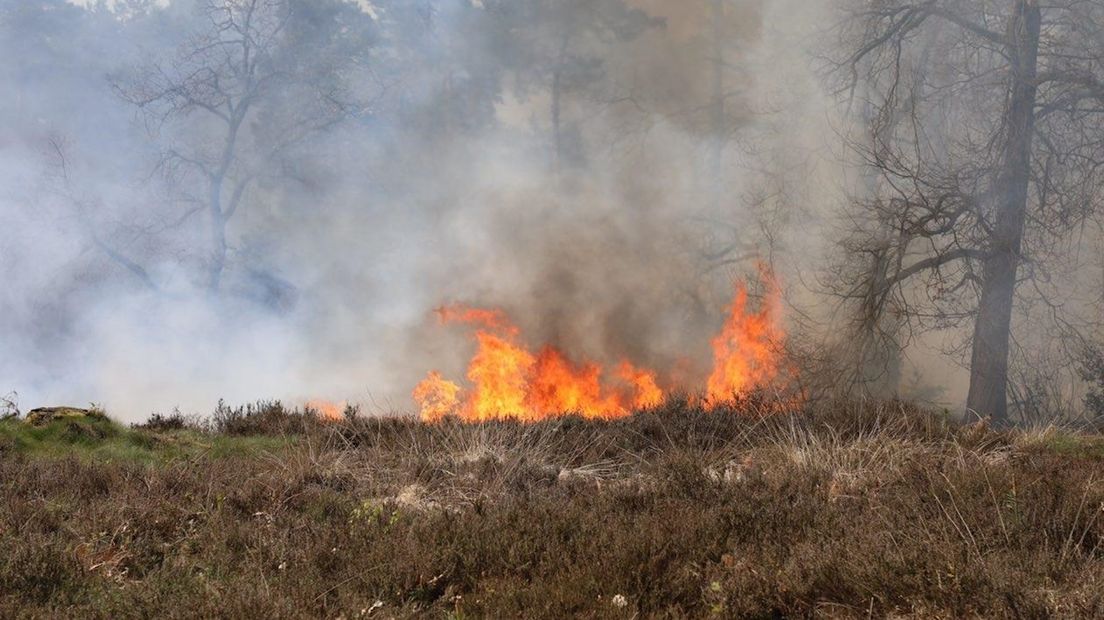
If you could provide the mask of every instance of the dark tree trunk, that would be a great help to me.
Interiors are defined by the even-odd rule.
[[[1011,317],[1028,197],[1031,146],[1035,120],[1037,58],[1038,54],[1041,16],[1037,0],[1015,0],[1015,7],[1008,33],[1008,53],[1010,57],[1009,100],[1005,121],[1005,140],[1002,165],[995,189],[996,206],[989,252],[983,267],[983,286],[973,336],[970,385],[966,408],[973,413],[1004,424],[1008,421],[1007,400],[1008,366]]]
[[[227,181],[227,176],[234,160],[238,132],[251,107],[246,103],[242,103],[229,117],[227,134],[218,168],[208,177],[210,194],[208,207],[210,218],[212,252],[208,275],[208,287],[210,294],[218,293],[225,268],[228,250],[226,238],[226,230],[228,221],[236,208],[246,185],[242,184],[231,199],[229,207],[223,207],[223,191]]]
[[[221,285],[221,281],[225,266],[227,254],[226,229],[226,219],[223,213],[221,197],[222,191],[222,179],[211,181],[209,209],[211,242],[212,243],[210,263],[208,270],[208,290],[212,293],[217,293]]]

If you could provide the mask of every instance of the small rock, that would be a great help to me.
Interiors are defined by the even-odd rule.
[[[63,406],[59,407],[44,407],[34,409],[28,412],[25,418],[25,422],[34,426],[42,426],[54,420],[63,419],[89,417],[103,417],[103,414],[95,410]]]

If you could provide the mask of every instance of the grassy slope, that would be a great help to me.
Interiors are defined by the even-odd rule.
[[[107,421],[59,422],[34,430],[15,421],[0,422],[0,616],[465,617],[727,617],[908,615],[918,617],[1100,616],[1104,611],[1104,440],[1060,431],[1004,433],[960,426],[899,406],[824,406],[800,416],[764,418],[733,412],[706,414],[676,404],[612,424],[568,419],[536,425],[424,426],[409,421],[367,420],[325,426],[270,410],[235,420],[229,435],[192,430],[127,430]]]
[[[138,463],[154,464],[204,454],[215,457],[237,454],[257,454],[267,451],[278,450],[294,442],[294,437],[282,436],[231,436],[203,433],[193,429],[160,433],[124,427],[107,418],[85,418],[81,419],[59,419],[42,426],[32,426],[15,419],[0,420],[0,452],[37,457],[75,457],[103,462]]]

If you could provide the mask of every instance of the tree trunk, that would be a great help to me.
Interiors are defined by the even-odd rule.
[[[230,207],[224,208],[222,201],[223,189],[227,179],[227,175],[234,160],[237,137],[241,125],[249,111],[249,103],[239,103],[238,109],[229,117],[227,134],[218,168],[209,177],[209,196],[210,228],[212,247],[211,263],[208,272],[208,291],[214,295],[219,291],[222,276],[225,269],[227,253],[226,230],[228,221],[241,197],[240,193],[232,197]]]
[[[1008,32],[1010,65],[1009,103],[1005,120],[1006,135],[1001,170],[997,179],[995,197],[997,201],[988,258],[984,262],[982,291],[973,336],[970,385],[966,408],[978,416],[987,417],[998,423],[1008,423],[1007,400],[1008,367],[1011,315],[1027,205],[1032,137],[1035,119],[1037,61],[1041,18],[1038,0],[1015,0],[1015,6]]]
[[[212,247],[211,261],[208,270],[208,289],[211,294],[217,293],[220,287],[222,275],[225,267],[227,253],[226,232],[226,221],[221,204],[222,184],[221,178],[211,180],[209,204],[210,230]]]

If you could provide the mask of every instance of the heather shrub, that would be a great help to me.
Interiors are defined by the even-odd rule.
[[[43,443],[0,447],[0,617],[596,617],[1097,617],[1104,612],[1104,453],[1100,436],[1062,431],[995,431],[980,425],[962,426],[904,404],[821,403],[787,416],[735,409],[707,412],[677,401],[623,420],[595,422],[569,417],[541,423],[421,424],[409,419],[364,417],[328,423],[272,405],[225,409],[207,434],[167,421],[68,442],[63,426],[38,428]],[[120,444],[138,445],[145,438],[142,458],[121,458]],[[77,452],[46,449],[46,444],[81,449]]]

